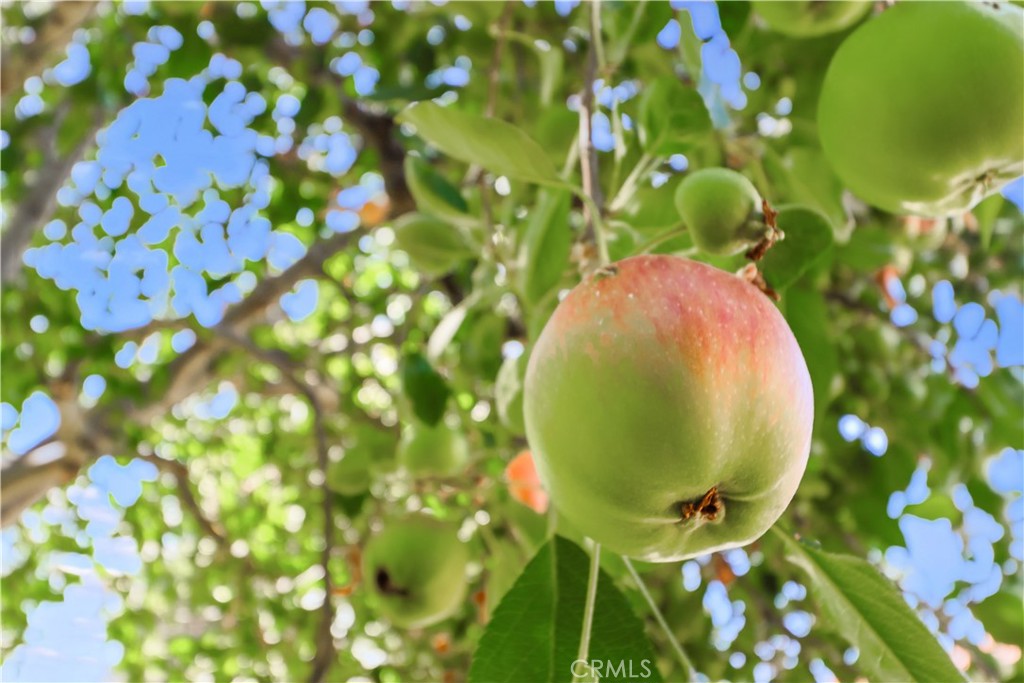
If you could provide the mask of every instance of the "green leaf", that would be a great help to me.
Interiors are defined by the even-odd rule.
[[[573,237],[569,219],[571,196],[567,191],[541,190],[531,211],[524,235],[519,256],[521,266],[519,288],[526,302],[532,304],[538,301],[561,280],[569,260]]]
[[[781,291],[797,280],[833,243],[833,235],[832,228],[826,217],[817,211],[803,206],[783,206],[778,209],[777,225],[785,233],[785,238],[774,245],[761,262],[760,267],[767,283],[777,291]]]
[[[545,107],[549,106],[565,72],[564,65],[564,57],[561,49],[557,49],[547,42],[526,34],[514,31],[506,31],[505,34],[507,38],[518,42],[532,49],[539,59],[540,75],[539,104]]]
[[[819,210],[836,226],[845,226],[848,222],[847,212],[842,203],[843,185],[835,175],[820,149],[810,147],[792,147],[781,159],[771,148],[766,148],[764,158],[766,170],[783,192],[787,201],[806,205]]]
[[[786,318],[806,360],[813,388],[816,415],[823,416],[831,398],[831,387],[833,378],[839,370],[839,360],[835,344],[830,335],[831,327],[829,313],[824,297],[819,291],[802,287],[793,287],[787,291],[784,301]]]
[[[646,237],[670,231],[681,226],[682,221],[674,201],[675,191],[682,179],[682,175],[675,175],[657,189],[648,182],[643,182],[632,195],[624,207],[619,219]]]
[[[423,422],[431,426],[436,425],[443,417],[450,391],[444,378],[435,370],[427,359],[417,352],[407,356],[403,362],[401,372],[403,391],[410,402],[415,415]]]
[[[427,274],[435,276],[441,276],[452,270],[459,262],[472,254],[462,234],[452,225],[442,220],[421,213],[411,213],[403,216],[393,224],[396,245],[408,254],[413,266]]]
[[[465,162],[478,164],[492,172],[520,180],[559,187],[566,187],[544,150],[522,130],[500,119],[472,115],[449,107],[442,107],[433,102],[419,102],[408,107],[398,115],[397,120],[415,126],[418,134],[447,155]]]
[[[457,188],[450,183],[428,162],[417,156],[407,155],[404,164],[405,177],[410,191],[420,211],[465,227],[472,227],[478,223],[477,219],[468,213],[468,205]]]
[[[666,153],[674,151],[674,147],[680,143],[693,141],[711,130],[711,123],[703,99],[695,89],[685,86],[674,76],[662,76],[650,83],[640,100],[638,121],[640,141],[644,149],[652,153]]]
[[[999,194],[994,194],[985,199],[971,210],[978,223],[978,230],[981,237],[981,241],[983,248],[988,249],[991,242],[992,235],[995,225],[997,219],[1005,201],[1003,197]]]
[[[903,599],[896,587],[867,562],[859,558],[822,551],[805,542],[799,541],[775,527],[774,531],[785,543],[787,559],[807,574],[822,609],[832,621],[836,629],[861,651],[858,664],[871,678],[888,681],[960,681],[964,680],[936,639]]]
[[[878,224],[859,225],[852,233],[848,242],[837,249],[836,261],[861,271],[868,271],[876,269],[893,262],[896,257],[897,246],[895,242],[892,227]]]
[[[504,360],[495,380],[495,403],[499,421],[513,433],[521,435],[525,433],[525,425],[523,411],[523,387],[528,357],[526,353],[514,358],[510,357]]]
[[[586,595],[589,558],[583,550],[565,538],[557,536],[542,547],[495,610],[474,654],[469,674],[470,683],[566,682],[573,679],[572,663],[577,658]],[[628,602],[605,572],[600,571],[589,652],[590,660],[604,663],[603,681],[640,679],[653,682],[662,681],[653,650],[642,623],[631,610]],[[616,668],[611,672],[606,662]]]

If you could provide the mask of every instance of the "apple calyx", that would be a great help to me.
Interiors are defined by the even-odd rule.
[[[681,522],[686,522],[695,517],[698,517],[702,521],[714,522],[724,510],[724,502],[718,492],[717,486],[713,486],[702,498],[696,501],[688,501],[681,504]]]
[[[404,597],[409,596],[409,591],[406,589],[394,584],[388,572],[383,568],[378,570],[375,576],[375,580],[378,588],[383,594]]]

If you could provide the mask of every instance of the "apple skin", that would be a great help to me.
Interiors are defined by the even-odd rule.
[[[410,424],[404,429],[398,451],[398,463],[415,476],[452,476],[460,473],[468,461],[468,447],[465,437],[461,432],[446,425],[443,420],[434,426],[417,423]]]
[[[748,544],[766,532],[788,506],[802,478],[809,452],[813,420],[813,389],[802,353],[783,317],[764,294],[740,278],[702,263],[666,255],[641,255],[602,268],[583,281],[561,302],[536,342],[527,371],[524,402],[527,435],[540,477],[554,504],[581,531],[613,552],[648,561],[667,562]]]
[[[868,13],[873,3],[868,0],[761,0],[754,4],[755,11],[761,16],[773,31],[795,38],[811,38],[843,30],[852,25]]]
[[[515,456],[507,465],[505,471],[505,476],[510,494],[513,498],[540,514],[546,513],[549,503],[548,497],[542,486],[530,451],[524,450]]]
[[[770,231],[763,222],[761,199],[754,185],[744,176],[736,171],[725,168],[704,168],[688,174],[678,186],[674,196],[676,207],[696,247],[707,254],[720,255],[731,255],[744,251],[762,239]]]
[[[373,607],[395,625],[405,628],[421,628],[441,621],[455,612],[462,603],[467,592],[466,569],[469,551],[458,538],[454,526],[423,515],[412,515],[392,522],[367,542],[362,559],[363,580]]]
[[[865,202],[890,212],[935,217],[965,212],[1009,181],[1024,174],[1024,137],[1021,132],[1024,101],[1024,11],[1007,3],[901,1],[860,26],[839,46],[826,73],[818,103],[818,127],[824,154],[845,186]]]

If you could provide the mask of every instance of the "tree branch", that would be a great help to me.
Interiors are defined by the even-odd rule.
[[[586,225],[581,241],[585,247],[596,246],[598,262],[603,265],[609,262],[601,225],[601,214],[603,202],[599,176],[597,151],[593,144],[592,133],[592,117],[594,110],[594,85],[597,73],[600,37],[600,2],[593,2],[590,8],[592,15],[590,45],[587,53],[584,76],[584,86],[580,98],[578,147],[583,189],[586,200],[583,208]],[[589,254],[584,254],[581,260],[585,271],[593,260]]]
[[[66,182],[74,165],[81,160],[93,141],[102,121],[101,115],[97,112],[95,125],[90,128],[73,150],[63,156],[55,152],[54,148],[59,126],[55,124],[47,133],[47,138],[42,145],[46,153],[46,160],[37,173],[37,179],[17,207],[6,226],[0,242],[0,281],[8,283],[14,280],[19,273],[22,265],[22,257],[37,230],[50,219],[56,207],[56,195],[61,186]]]
[[[117,431],[113,426],[128,419],[145,425],[162,416],[172,407],[210,382],[216,360],[228,347],[232,338],[244,337],[253,324],[290,289],[302,279],[319,275],[328,259],[347,247],[359,233],[335,234],[314,244],[303,257],[280,275],[263,279],[243,301],[228,309],[222,321],[214,327],[215,336],[209,341],[200,341],[168,365],[168,385],[158,390],[155,382],[147,383],[148,400],[139,406],[132,405],[117,414],[111,408],[82,411],[74,401],[58,401],[61,411],[61,426],[58,436],[68,450],[60,460],[68,474],[57,477],[55,473],[61,470],[47,464],[47,469],[30,474],[29,469],[42,466],[32,464],[31,453],[4,469],[0,478],[0,497],[5,501],[0,507],[0,528],[12,524],[23,510],[37,501],[53,486],[67,482],[84,466],[98,457],[113,450],[111,435]],[[390,200],[389,215],[393,217],[412,210],[415,205],[404,177],[404,149],[396,137],[394,119],[389,115],[370,112],[354,101],[346,98],[343,102],[347,119],[361,131],[366,142],[375,147],[380,159],[380,167]],[[17,482],[17,496],[11,495],[12,506],[6,506],[10,482]],[[18,478],[7,476],[14,466],[25,468]]]
[[[0,96],[6,96],[17,88],[21,88],[28,77],[38,74],[49,64],[57,60],[56,53],[67,45],[71,40],[75,30],[89,19],[98,3],[91,0],[83,1],[57,2],[35,28],[35,40],[27,45],[15,45],[5,46],[0,63]]]

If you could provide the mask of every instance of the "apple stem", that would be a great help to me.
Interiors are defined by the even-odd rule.
[[[685,674],[686,680],[691,681],[696,679],[697,673],[695,668],[668,624],[650,593],[644,582],[635,569],[628,557],[623,556],[622,559],[627,569],[647,603],[660,627],[664,632]]]
[[[591,557],[587,590],[580,643],[576,661],[589,662],[589,647],[596,601],[596,595],[600,569],[599,564],[601,547],[600,543],[594,542]],[[587,669],[589,674],[589,663]]]

